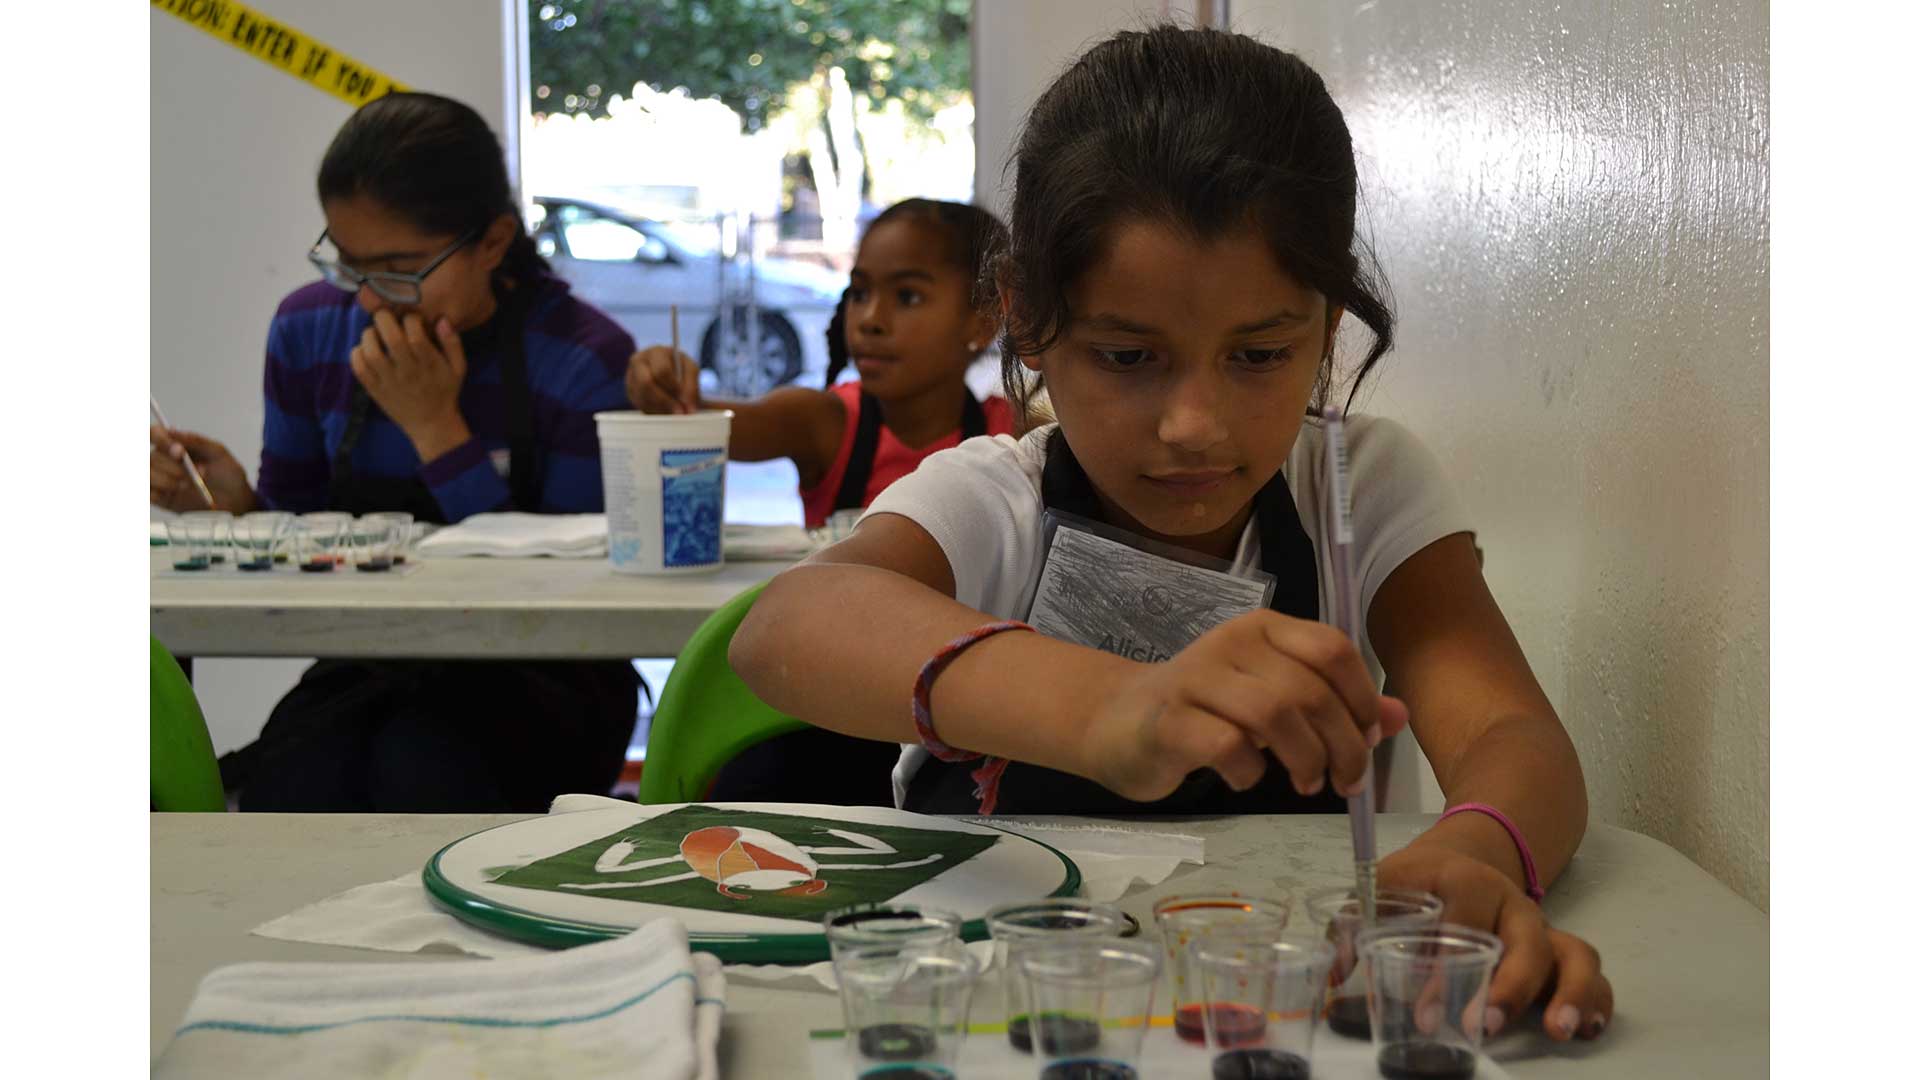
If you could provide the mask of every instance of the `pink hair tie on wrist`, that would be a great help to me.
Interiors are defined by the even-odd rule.
[[[949,763],[985,759],[970,775],[976,784],[974,795],[980,799],[979,814],[991,816],[997,803],[999,784],[1009,761],[951,747],[940,738],[933,727],[930,706],[930,691],[934,680],[960,653],[988,637],[1010,630],[1030,631],[1034,628],[1022,622],[1010,620],[983,625],[946,644],[923,665],[915,680],[912,696],[912,716],[919,741],[936,759]]]
[[[1465,812],[1477,812],[1491,817],[1505,829],[1517,848],[1526,878],[1526,894],[1537,903],[1543,901],[1544,893],[1530,849],[1521,832],[1514,822],[1498,809],[1488,804],[1473,802],[1456,805],[1446,810],[1438,819],[1442,822],[1457,814]]]

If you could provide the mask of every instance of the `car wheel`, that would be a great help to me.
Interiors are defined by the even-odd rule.
[[[754,398],[776,387],[793,382],[802,373],[803,353],[797,330],[787,318],[776,312],[762,310],[759,315],[759,355],[741,371],[731,361],[728,366],[737,370],[721,370],[720,365],[719,319],[709,323],[701,339],[700,362],[703,368],[714,371],[726,392]],[[736,308],[731,315],[738,355],[744,355],[746,348],[746,313],[744,308]]]

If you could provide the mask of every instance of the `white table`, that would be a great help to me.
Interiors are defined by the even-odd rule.
[[[730,562],[714,573],[656,578],[615,574],[604,559],[421,559],[419,570],[397,577],[341,572],[317,580],[283,570],[219,581],[166,574],[166,548],[152,552],[150,630],[174,655],[196,657],[271,657],[605,659],[676,655],[696,628],[729,599],[792,565],[784,561]]]
[[[1590,940],[1600,949],[1620,1004],[1612,1027],[1598,1042],[1560,1046],[1536,1034],[1537,1019],[1491,1043],[1488,1051],[1513,1077],[1723,1078],[1745,1080],[1768,1075],[1768,918],[1665,844],[1625,830],[1597,825],[1545,904],[1555,923]],[[414,870],[446,842],[515,817],[475,816],[177,814],[151,818],[151,1048],[156,1057],[171,1036],[200,978],[216,967],[247,960],[340,960],[387,962],[418,957],[251,937],[249,928],[339,891]],[[1204,836],[1207,866],[1184,866],[1163,884],[1127,895],[1119,905],[1144,920],[1160,895],[1230,886],[1246,890],[1305,889],[1342,882],[1347,851],[1346,819],[1334,815],[1142,821],[1141,827]],[[826,991],[776,989],[732,983],[721,1049],[724,1075],[739,1078],[792,1077],[808,1031],[841,1024],[839,999]],[[1379,824],[1383,849],[1400,847],[1432,818],[1420,815],[1384,815]],[[995,981],[986,980],[977,1009],[984,1017],[1000,1007]],[[458,957],[435,957],[446,962],[486,963]]]

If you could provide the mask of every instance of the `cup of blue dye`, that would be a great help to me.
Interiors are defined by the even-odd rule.
[[[610,565],[615,572],[639,575],[674,575],[714,571],[723,565],[722,541],[727,453],[732,413],[725,410],[709,410],[683,415],[653,415],[632,411],[595,413],[600,446]]]
[[[1117,939],[1095,939],[1040,945],[1021,951],[1015,959],[1030,1005],[1032,1051],[1040,1063],[1039,1080],[1139,1080],[1141,1050],[1153,1017],[1153,1001],[1161,965],[1160,949],[1151,943]]]
[[[204,555],[208,563],[218,565],[226,562],[231,549],[233,516],[230,512],[217,510],[191,511],[180,516],[185,520],[190,534],[199,546],[199,554]]]
[[[901,945],[896,943],[844,948],[835,953],[834,966],[845,1013],[850,1075],[856,1080],[953,1080],[980,964],[957,938]]]
[[[236,519],[232,524],[232,548],[237,569],[244,572],[257,572],[269,570],[278,562],[287,561],[295,518],[291,513],[275,511],[255,511]]]

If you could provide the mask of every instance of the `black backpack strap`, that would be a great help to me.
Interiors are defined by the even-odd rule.
[[[841,483],[833,505],[833,510],[858,509],[866,506],[865,494],[870,480],[882,425],[881,411],[877,400],[863,390],[858,399],[859,414],[852,445]]]
[[[502,381],[507,401],[507,421],[510,456],[508,483],[514,507],[525,512],[537,512],[543,494],[544,470],[535,429],[532,396],[526,362],[525,325],[530,298],[516,293],[508,299],[502,327],[501,347]]]

